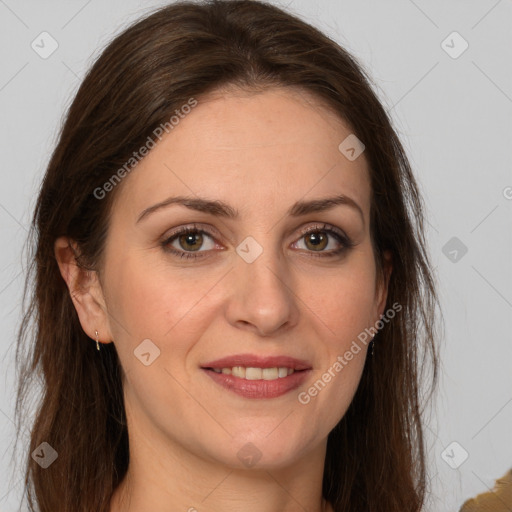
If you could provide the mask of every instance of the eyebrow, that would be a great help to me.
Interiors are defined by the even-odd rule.
[[[169,198],[143,210],[138,217],[136,223],[140,221],[156,211],[175,204],[184,206],[190,209],[220,217],[235,220],[240,217],[239,211],[222,201],[218,200],[210,200],[196,197],[178,196]],[[343,195],[305,201],[298,201],[291,206],[287,212],[288,216],[297,217],[328,210],[340,205],[348,206],[357,211],[364,223],[364,215],[362,209],[354,200],[347,196]]]

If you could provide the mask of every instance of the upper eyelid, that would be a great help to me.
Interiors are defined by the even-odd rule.
[[[201,224],[193,223],[193,224],[181,226],[182,227],[177,228],[170,233],[164,235],[163,240],[167,241],[189,231],[194,232],[204,233],[208,236],[213,239],[217,236],[218,237],[222,237],[219,231],[212,227],[211,226],[207,227]]]

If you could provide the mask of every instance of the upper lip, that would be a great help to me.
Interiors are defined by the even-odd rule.
[[[231,368],[236,366],[260,368],[267,368],[282,367],[291,368],[297,371],[311,369],[311,365],[308,361],[295,358],[288,356],[265,356],[249,354],[237,354],[212,361],[201,365],[202,368],[210,368],[214,369]]]

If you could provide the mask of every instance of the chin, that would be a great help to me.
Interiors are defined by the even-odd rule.
[[[271,470],[288,467],[296,462],[300,457],[305,455],[316,443],[305,441],[302,434],[290,435],[290,431],[283,431],[280,435],[268,434],[268,430],[266,435],[258,436],[245,432],[235,436],[224,446],[215,446],[223,451],[212,454],[218,461],[227,466],[234,469]]]

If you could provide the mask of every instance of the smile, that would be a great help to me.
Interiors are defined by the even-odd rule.
[[[232,375],[235,377],[248,380],[264,380],[268,381],[275,380],[279,378],[283,378],[293,374],[295,370],[293,368],[281,367],[263,368],[253,367],[233,366],[235,367],[215,368],[211,369],[217,373],[221,373],[225,375]]]

